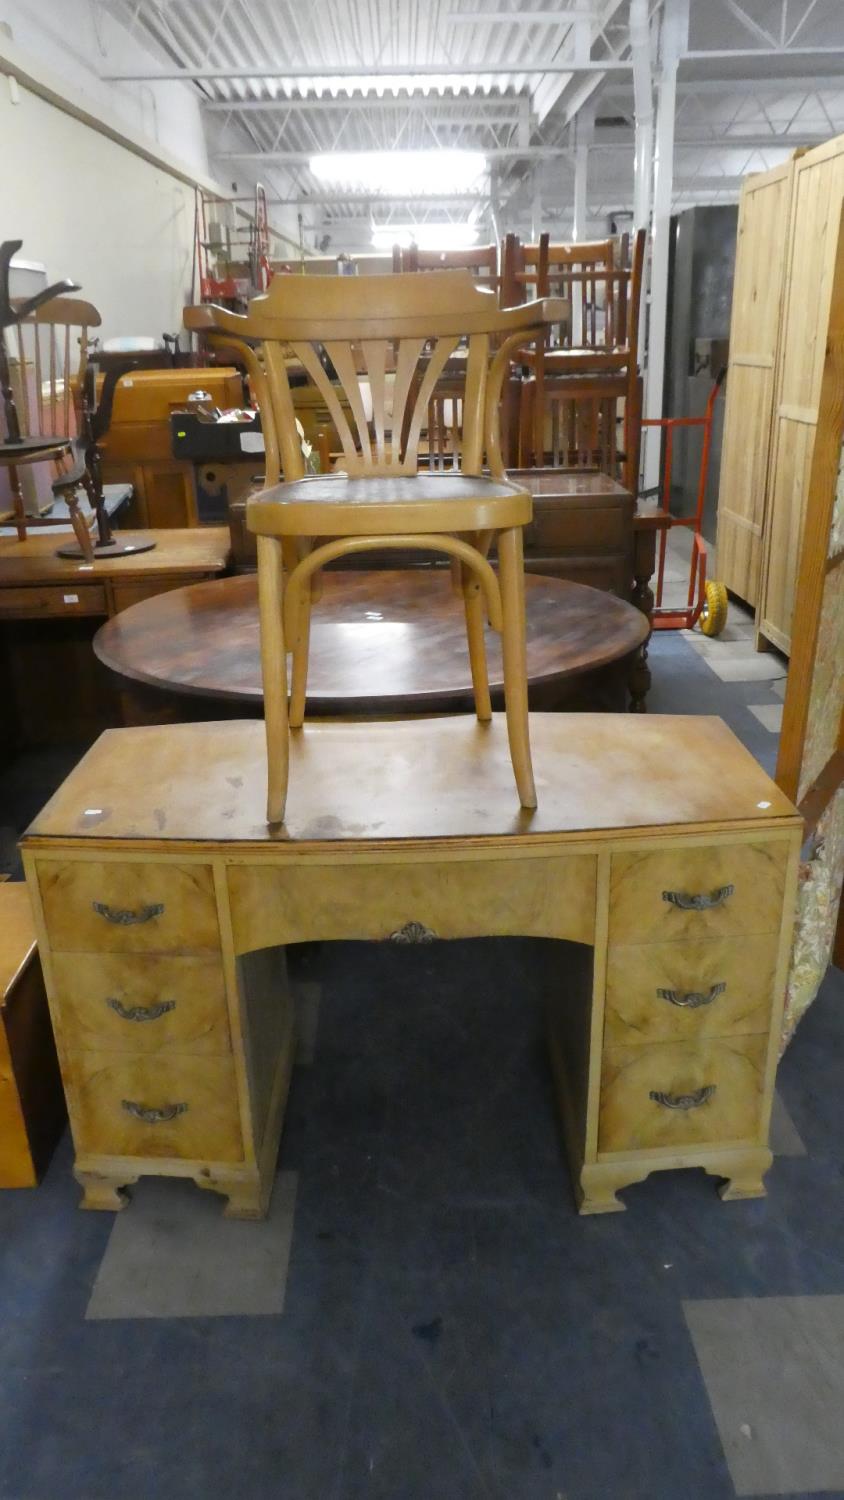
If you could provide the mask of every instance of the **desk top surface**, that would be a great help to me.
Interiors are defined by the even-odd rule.
[[[795,809],[721,720],[711,717],[590,714],[532,714],[531,735],[539,805],[533,814],[519,808],[502,715],[486,726],[467,716],[385,722],[310,723],[291,737],[291,772],[286,826],[272,832],[265,823],[266,768],[263,722],[233,721],[111,730],[102,735],[31,825],[27,840],[184,842],[265,846],[386,845],[402,841],[556,840],[580,836],[739,828],[795,823]]]
[[[230,552],[230,535],[227,527],[198,527],[151,530],[142,534],[155,540],[155,548],[146,552],[119,557],[100,557],[89,564],[57,556],[57,549],[65,539],[57,529],[45,528],[32,532],[21,542],[15,537],[0,537],[0,587],[71,581],[82,582],[113,578],[147,577],[155,574],[222,571],[227,564]]]

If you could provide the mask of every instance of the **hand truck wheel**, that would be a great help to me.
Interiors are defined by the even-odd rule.
[[[700,627],[703,634],[709,637],[718,636],[726,626],[728,611],[728,595],[726,586],[719,581],[709,580],[705,586],[705,596],[702,610],[699,619]]]

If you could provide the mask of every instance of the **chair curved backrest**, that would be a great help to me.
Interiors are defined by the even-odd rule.
[[[536,302],[529,308],[500,310],[494,292],[477,285],[467,269],[365,277],[275,277],[268,291],[252,300],[244,316],[207,306],[185,309],[185,325],[192,329],[232,335],[243,341],[261,341],[266,392],[287,480],[303,477],[304,470],[285,358],[293,353],[324,401],[342,445],[341,468],[351,475],[411,474],[417,472],[420,440],[432,396],[449,360],[466,340],[465,383],[462,399],[462,467],[465,473],[481,473],[485,451],[497,450],[497,393],[492,416],[489,403],[496,381],[498,393],[507,364],[502,357],[510,334],[523,343],[526,335],[563,311]],[[506,336],[495,357],[494,375],[490,368],[491,339],[498,334]]]
[[[403,272],[442,271],[460,269],[468,270],[476,281],[495,290],[500,286],[499,246],[494,243],[465,249],[437,251],[420,249],[414,245],[398,249],[398,258],[394,253],[393,268]]]

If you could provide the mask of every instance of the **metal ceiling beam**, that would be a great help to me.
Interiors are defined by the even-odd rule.
[[[427,206],[438,203],[460,202],[470,204],[489,204],[489,194],[449,193],[426,196],[423,200],[411,192],[406,195],[344,192],[330,193],[311,193],[301,191],[290,196],[268,198],[268,204],[285,205],[318,205],[329,206],[358,203],[375,206],[384,204],[412,202],[418,205],[423,203]]]
[[[330,111],[384,113],[397,110],[419,112],[432,109],[432,97],[415,95],[381,96],[353,96],[309,98],[281,96],[271,99],[208,101],[202,103],[203,112],[275,112],[294,110],[298,113]],[[435,106],[443,122],[453,123],[457,121],[477,119],[478,123],[488,123],[491,117],[506,123],[518,123],[522,113],[521,99],[516,97],[509,100],[499,95],[460,96],[435,100]],[[446,113],[455,105],[465,114]],[[473,116],[471,111],[477,108],[479,113]]]
[[[476,150],[490,160],[536,160],[572,156],[572,147],[549,147],[541,146],[488,148],[481,146],[465,148]],[[215,153],[215,161],[222,162],[264,161],[270,163],[293,164],[307,164],[315,155],[324,154],[317,151],[300,151],[269,150],[265,151],[247,151]],[[382,152],[356,151],[352,154],[365,157],[374,155],[381,156]]]
[[[724,60],[729,59],[765,59],[776,58],[813,59],[819,56],[828,57],[844,57],[844,46],[836,45],[820,45],[812,48],[770,47],[725,49],[686,50],[681,57],[681,63]]]
[[[789,134],[726,134],[715,126],[711,136],[685,136],[675,133],[675,149],[716,150],[732,149],[761,150],[770,148],[783,149],[796,149],[802,146],[812,146],[824,143],[830,139],[830,130],[801,132],[797,129]],[[606,139],[603,132],[599,132],[598,138],[589,146],[590,151],[622,151],[634,149],[633,135],[613,135],[611,139]]]
[[[760,77],[688,80],[677,79],[677,95],[696,94],[772,94],[781,97],[786,91],[805,92],[812,94],[827,92],[844,92],[844,70],[838,74],[822,75],[783,75]],[[603,91],[604,96],[629,96],[632,92],[632,83],[611,81]]]
[[[585,11],[561,8],[557,10],[527,10],[495,11],[476,10],[470,11],[452,11],[446,18],[446,24],[521,25],[543,24],[564,25],[573,24],[579,20],[593,20],[597,18],[597,12],[593,10]]]
[[[513,61],[506,64],[472,61],[456,66],[450,63],[417,65],[352,66],[329,63],[305,66],[292,66],[288,63],[239,67],[222,66],[188,67],[118,71],[98,75],[103,82],[137,82],[255,80],[259,79],[311,81],[315,79],[465,77],[470,76],[487,78],[521,76],[599,72],[629,72],[633,68],[630,61],[588,59],[582,62],[553,60],[543,64],[525,64]]]

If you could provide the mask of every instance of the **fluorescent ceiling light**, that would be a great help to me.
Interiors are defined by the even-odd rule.
[[[478,241],[478,228],[475,224],[456,222],[439,223],[430,222],[410,225],[393,224],[373,227],[372,242],[374,247],[381,250],[389,250],[394,244],[406,249],[413,242],[421,250],[445,251],[471,248]]]
[[[310,169],[320,182],[336,187],[409,198],[428,195],[448,195],[474,189],[487,171],[487,160],[482,152],[451,149],[322,153],[311,158]]]

